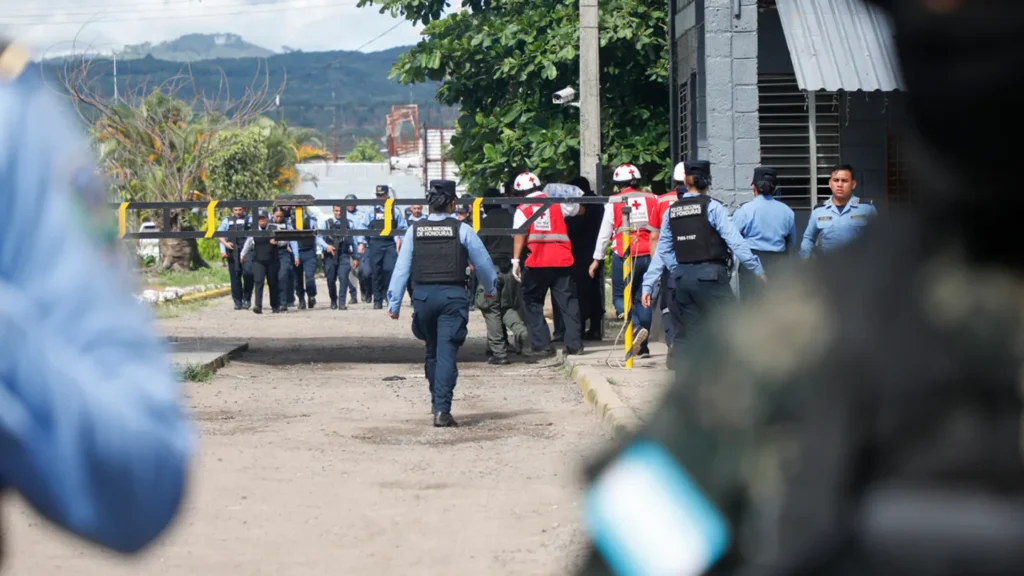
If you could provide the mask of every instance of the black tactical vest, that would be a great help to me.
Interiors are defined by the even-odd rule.
[[[335,248],[338,253],[351,253],[351,238],[344,236],[331,234],[329,233],[326,241]],[[332,218],[327,221],[327,226],[328,230],[348,230],[348,219],[343,215],[340,219]]]
[[[369,230],[379,232],[384,229],[385,219],[385,214],[383,210],[375,210],[372,213],[372,219],[369,226]],[[381,242],[383,241],[394,242],[393,238],[388,236],[380,236],[376,234],[370,234],[368,237],[368,241],[373,242]],[[393,229],[396,221],[393,218]]]
[[[307,239],[298,240],[298,245],[300,250],[306,250],[315,249],[316,243],[315,237],[311,237]],[[303,217],[303,226],[304,230],[309,230],[313,228],[311,220],[309,216],[304,214]]]
[[[706,262],[727,262],[729,255],[728,247],[718,232],[711,224],[708,218],[708,209],[711,198],[703,194],[679,199],[670,206],[669,219],[671,231],[673,235],[673,246],[678,264],[690,264]]]
[[[276,257],[274,245],[270,244],[271,237],[253,237],[254,247],[254,259],[263,262],[272,260]],[[272,230],[271,226],[268,224],[267,231]]]
[[[513,238],[510,234],[500,236],[481,236],[482,241],[495,264],[512,259],[513,253]],[[502,206],[498,208],[487,211],[486,216],[481,222],[481,229],[513,229],[514,215]]]
[[[230,222],[227,230],[238,232],[251,230],[251,220],[247,217],[244,218],[234,218],[228,221]],[[245,234],[238,234],[240,235],[228,237],[228,241],[237,246],[244,242],[245,238]]]
[[[466,284],[466,271],[468,264],[468,252],[460,241],[459,230],[462,223],[453,217],[439,221],[423,220],[415,222],[412,226],[414,247],[412,269],[412,278],[415,284],[439,284],[462,285]]]

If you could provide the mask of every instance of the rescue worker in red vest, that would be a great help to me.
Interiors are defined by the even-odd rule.
[[[671,279],[671,272],[667,269],[663,272],[660,284],[655,287],[655,302],[662,313],[662,322],[669,351],[666,361],[670,366],[672,355],[671,350],[675,339],[676,331],[682,329],[682,322],[675,304],[674,289],[674,284]],[[663,220],[663,216],[672,204],[676,202],[680,193],[685,194],[686,190],[685,179],[686,179],[685,162],[678,162],[673,169],[673,181],[675,188],[659,196],[655,209],[648,220],[658,226]],[[650,244],[652,248],[652,256],[658,243],[661,228],[651,233]]]
[[[643,279],[643,306],[651,306],[654,286],[660,281],[665,266],[671,271],[675,284],[676,305],[683,322],[682,330],[677,330],[673,364],[678,371],[683,347],[679,344],[686,339],[694,338],[705,325],[709,314],[721,305],[736,301],[730,285],[730,270],[728,264],[731,250],[737,259],[762,281],[766,280],[760,260],[753,253],[730,219],[728,211],[720,202],[709,197],[706,192],[711,183],[710,163],[706,161],[693,161],[685,164],[687,190],[664,214],[655,255]]]
[[[622,164],[613,172],[613,181],[620,191],[611,196],[609,204],[605,206],[603,218],[589,271],[590,276],[594,277],[603,262],[609,241],[612,240],[612,267],[613,301],[617,314],[621,319],[624,314],[624,293],[626,285],[623,275],[623,259],[631,257],[633,284],[631,295],[632,303],[631,314],[640,328],[634,341],[634,354],[641,356],[650,356],[647,340],[652,322],[652,310],[641,305],[640,281],[649,266],[651,258],[650,236],[658,230],[648,219],[657,206],[657,198],[654,194],[639,189],[641,178],[640,170],[630,164]],[[628,256],[625,251],[625,238],[631,229],[636,230],[631,239]],[[630,207],[628,225],[622,214],[624,206]]]
[[[583,207],[576,203],[551,204],[529,227],[526,235],[515,235],[512,264],[513,275],[522,285],[522,294],[526,315],[525,319],[532,347],[527,355],[554,355],[551,333],[543,314],[544,300],[549,289],[562,317],[565,329],[564,341],[566,354],[581,354],[583,350],[580,325],[580,316],[575,286],[572,280],[572,268],[574,260],[565,219],[583,213]],[[546,198],[539,177],[529,172],[524,172],[515,179],[513,186],[515,196],[531,198]],[[520,204],[514,216],[513,227],[518,229],[543,206],[538,204]],[[529,250],[525,271],[521,267],[520,260],[524,247]]]

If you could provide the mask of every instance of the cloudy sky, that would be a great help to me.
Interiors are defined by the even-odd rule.
[[[411,25],[378,13],[374,7],[356,8],[357,0],[0,0],[0,32],[29,42],[41,56],[68,52],[76,45],[106,52],[124,45],[169,40],[188,33],[235,33],[252,43],[277,51],[283,46],[309,51],[361,49],[371,51],[415,43],[419,32]]]

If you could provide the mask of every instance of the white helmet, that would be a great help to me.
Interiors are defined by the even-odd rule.
[[[685,162],[680,162],[675,165],[673,172],[673,181],[680,183],[685,182],[686,175],[685,166]]]
[[[634,165],[626,163],[628,164],[623,164],[616,168],[613,174],[613,182],[618,183],[627,183],[632,181],[641,179],[640,171]]]
[[[541,187],[542,183],[540,179],[534,174],[530,172],[524,172],[517,176],[514,181],[514,189],[519,192],[529,192]]]

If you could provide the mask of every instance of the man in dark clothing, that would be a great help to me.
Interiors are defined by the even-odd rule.
[[[589,273],[589,266],[600,227],[602,214],[601,210],[588,210],[580,218],[568,219],[567,225],[575,262],[573,268],[573,280],[577,289],[581,321],[582,339],[587,340],[601,340],[603,331],[604,301],[604,273],[603,268],[592,278]],[[554,325],[554,338],[558,342],[565,331],[556,304],[552,302]],[[595,197],[587,178],[580,176],[571,180],[569,184],[576,186],[584,192],[584,196]],[[586,323],[589,319],[589,329]]]
[[[513,239],[508,235],[481,235],[481,239],[491,258],[498,276],[497,298],[486,298],[483,286],[479,284],[476,289],[476,303],[484,318],[486,326],[489,357],[488,364],[502,365],[510,363],[507,357],[508,336],[512,337],[512,345],[516,353],[521,353],[528,341],[528,331],[519,310],[521,306],[521,296],[518,283],[511,274],[512,265]],[[483,204],[485,215],[481,223],[481,232],[487,229],[509,229],[513,227],[513,213],[504,204]],[[495,198],[500,196],[498,189],[488,189],[484,194],[484,198]]]

